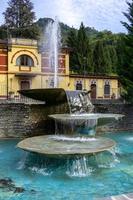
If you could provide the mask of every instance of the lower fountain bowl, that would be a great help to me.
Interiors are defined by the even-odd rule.
[[[47,156],[56,157],[61,156],[80,155],[86,155],[93,154],[109,150],[113,148],[116,144],[113,140],[108,138],[102,137],[97,137],[77,136],[73,136],[55,135],[49,135],[45,136],[38,136],[25,139],[18,143],[17,146],[18,147],[22,149],[27,151],[34,152],[46,155]]]

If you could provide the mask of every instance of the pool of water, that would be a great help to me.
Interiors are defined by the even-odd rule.
[[[117,133],[109,133],[104,136],[114,139],[117,143],[117,147],[111,151],[98,154],[95,156],[84,157],[64,158],[47,158],[43,156],[30,153],[28,153],[20,149],[16,148],[16,144],[20,141],[18,140],[0,140],[0,200],[77,200],[81,199],[88,200],[92,200],[97,198],[120,194],[133,192],[133,132],[121,132]],[[3,179],[7,181],[3,183]]]

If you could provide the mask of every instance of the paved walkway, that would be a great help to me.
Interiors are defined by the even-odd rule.
[[[133,200],[133,193],[128,193],[130,194],[126,194],[115,196],[110,197],[95,199],[98,200]]]

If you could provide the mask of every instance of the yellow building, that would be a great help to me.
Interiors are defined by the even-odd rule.
[[[70,81],[70,90],[84,90],[91,91],[90,95],[91,99],[116,99],[114,98],[118,99],[120,96],[119,92],[118,79],[116,76],[90,76],[84,75],[86,76],[81,75],[77,75],[71,74],[69,75]]]
[[[41,55],[38,51],[37,41],[35,40],[31,40],[12,38],[14,39],[12,39],[8,41],[8,83],[9,93],[14,91],[15,95],[17,91],[23,89],[37,88],[41,87]]]
[[[41,51],[36,40],[24,39],[17,38],[13,38],[7,41],[0,41],[0,98],[8,98],[11,94],[15,98],[20,96],[17,91],[22,89],[26,89],[45,88],[53,87],[54,77],[54,69],[49,67],[49,63],[50,61],[48,52]],[[91,90],[91,98],[96,99],[102,99],[119,98],[119,94],[118,79],[116,76],[96,76],[78,75],[70,74],[69,67],[69,52],[67,48],[62,48],[62,49],[58,56],[58,76],[57,87],[63,88],[66,90]]]

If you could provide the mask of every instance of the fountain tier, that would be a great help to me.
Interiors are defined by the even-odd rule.
[[[54,119],[54,120],[58,122],[62,122],[63,124],[67,124],[74,123],[81,124],[81,122],[93,120],[95,123],[95,125],[99,126],[107,124],[119,119],[123,117],[123,115],[119,114],[112,114],[96,113],[85,113],[81,114],[57,114],[49,115],[49,117]],[[92,126],[94,126],[94,123],[92,123]],[[89,126],[91,127],[90,123]]]
[[[91,137],[83,136],[85,137],[79,136],[73,136],[55,135],[49,135],[47,136],[40,136],[28,138],[20,142],[19,142],[17,146],[22,149],[27,151],[34,152],[54,157],[55,156],[61,156],[80,155],[85,155],[92,154],[108,150],[115,146],[116,144],[114,141],[108,138],[100,137]]]

